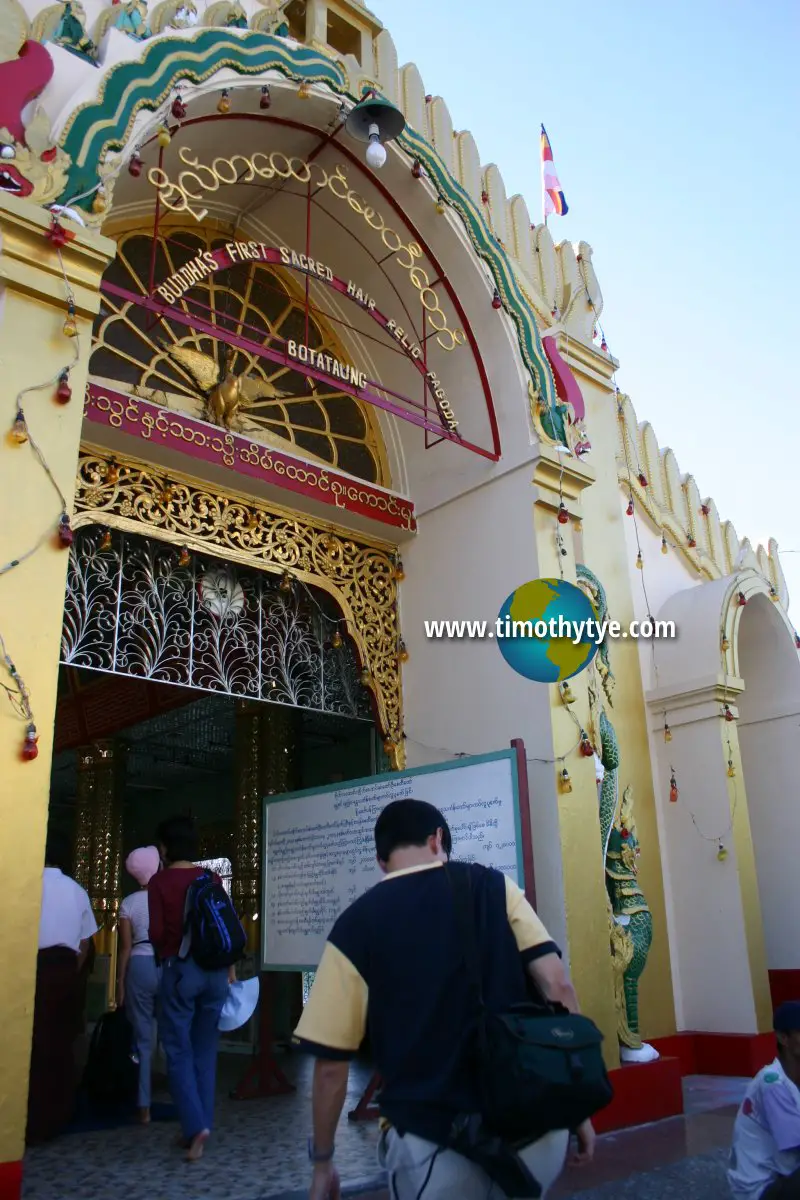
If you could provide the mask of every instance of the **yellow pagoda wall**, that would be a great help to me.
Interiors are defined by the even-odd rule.
[[[0,942],[0,977],[6,981],[0,1026],[0,1060],[4,1085],[0,1089],[0,1180],[4,1164],[17,1164],[23,1156],[27,1105],[27,1085],[35,983],[38,921],[40,909],[60,644],[68,554],[55,537],[62,505],[29,444],[13,445],[6,442],[1,446],[4,520],[0,523],[0,562],[20,557],[43,538],[41,548],[3,577],[0,627],[6,651],[27,687],[38,734],[38,757],[28,763],[20,757],[27,725],[4,699],[0,708],[0,754],[3,764],[0,812],[3,884],[14,901],[7,907]],[[44,238],[51,218],[41,207],[0,194],[0,315],[0,358],[3,364],[4,394],[2,424],[9,430],[14,419],[16,394],[37,383],[51,381],[23,398],[28,425],[69,505],[73,496],[93,316],[99,308],[98,282],[115,248],[107,238],[81,234],[61,251],[66,277],[74,294],[80,356],[70,372],[73,399],[65,406],[54,403],[55,377],[71,359],[73,343],[62,332],[67,309],[64,279],[56,251]],[[13,687],[13,681],[3,667],[3,684]]]

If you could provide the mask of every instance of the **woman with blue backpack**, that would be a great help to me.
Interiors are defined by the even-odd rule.
[[[182,1140],[189,1162],[200,1159],[212,1128],[220,1015],[235,974],[235,963],[243,957],[246,943],[245,933],[219,876],[197,865],[198,839],[193,818],[176,815],[160,824],[156,838],[165,869],[153,876],[148,886],[150,940],[161,964],[160,1019],[161,1040],[166,1056],[170,1089],[182,1127]]]

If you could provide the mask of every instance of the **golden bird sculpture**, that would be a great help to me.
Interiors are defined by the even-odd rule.
[[[192,378],[204,400],[208,419],[230,430],[239,413],[251,407],[260,400],[277,400],[294,398],[291,394],[280,391],[268,381],[244,374],[234,375],[232,368],[236,353],[234,347],[226,346],[222,367],[214,356],[186,347],[163,343],[163,349],[171,360],[184,369]]]

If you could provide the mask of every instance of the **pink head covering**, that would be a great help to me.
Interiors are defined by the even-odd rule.
[[[159,870],[160,862],[160,855],[155,845],[136,849],[128,855],[125,865],[128,872],[142,887],[146,887],[152,877]]]

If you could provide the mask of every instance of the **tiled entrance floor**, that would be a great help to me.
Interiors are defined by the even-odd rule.
[[[283,1065],[298,1089],[291,1095],[266,1100],[232,1101],[226,1094],[242,1075],[248,1060],[232,1057],[221,1061],[217,1130],[201,1163],[189,1167],[171,1144],[176,1131],[175,1122],[156,1122],[148,1127],[125,1126],[110,1130],[71,1133],[49,1146],[30,1151],[26,1157],[23,1200],[193,1200],[303,1200],[308,1178],[305,1144],[309,1127],[311,1064],[302,1058],[288,1057]],[[685,1081],[686,1116],[600,1138],[595,1163],[584,1171],[570,1170],[550,1194],[553,1200],[574,1196],[585,1200],[722,1200],[727,1194],[724,1171],[735,1110],[746,1081],[696,1077]],[[351,1124],[344,1119],[337,1140],[337,1159],[346,1189],[361,1191],[362,1200],[385,1200],[375,1162],[376,1124]],[[352,1073],[347,1109],[355,1105],[369,1077],[368,1069],[356,1066]]]

